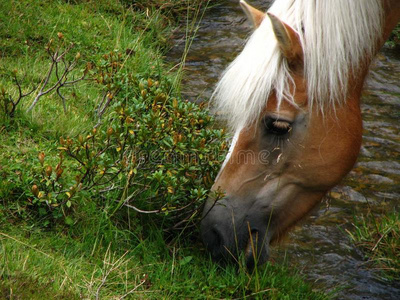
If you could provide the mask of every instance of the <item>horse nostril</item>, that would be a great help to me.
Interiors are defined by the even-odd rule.
[[[212,234],[214,238],[214,246],[216,247],[220,247],[222,245],[222,241],[223,241],[222,237],[220,233],[217,229],[213,228],[212,230]]]
[[[203,240],[206,247],[211,253],[214,259],[219,260],[222,258],[223,254],[224,244],[224,240],[223,236],[218,228],[214,226],[214,227],[209,229],[209,230],[204,231],[203,236]]]

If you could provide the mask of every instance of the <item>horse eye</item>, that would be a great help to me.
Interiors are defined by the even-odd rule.
[[[283,120],[279,120],[271,118],[266,118],[265,120],[264,118],[264,123],[266,131],[269,134],[273,134],[279,136],[280,136],[284,135],[288,133],[292,130],[292,126],[290,122]]]

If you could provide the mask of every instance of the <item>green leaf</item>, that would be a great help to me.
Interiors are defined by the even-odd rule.
[[[181,267],[182,266],[183,266],[189,263],[193,258],[192,256],[187,256],[183,258],[182,258],[179,263]]]
[[[69,216],[67,216],[64,221],[65,223],[66,224],[70,226],[74,224],[74,223],[73,219]]]

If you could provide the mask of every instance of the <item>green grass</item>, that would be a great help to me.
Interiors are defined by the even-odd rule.
[[[21,229],[22,224],[18,224],[19,229],[6,226],[0,234],[0,297],[8,297],[12,293],[22,298],[39,299],[43,296],[43,292],[52,297],[64,299],[95,298],[98,294],[102,300],[120,297],[133,290],[133,296],[149,299],[176,299],[185,298],[208,299],[235,298],[266,299],[327,299],[321,292],[314,292],[309,285],[304,283],[295,271],[289,271],[288,266],[267,264],[255,273],[249,273],[245,270],[236,266],[221,267],[210,260],[198,242],[191,244],[187,241],[176,240],[170,243],[165,242],[160,233],[154,232],[141,237],[129,232],[123,233],[117,230],[113,242],[100,234],[87,231],[78,236],[73,236],[68,232],[45,232],[28,228]],[[87,244],[86,239],[95,241]]]
[[[354,230],[348,232],[351,238],[354,242],[364,253],[367,259],[371,262],[372,268],[379,270],[382,276],[390,280],[398,280],[400,276],[400,215],[397,211],[393,211],[385,216],[378,218],[371,214],[355,220],[354,224]]]
[[[63,113],[62,102],[54,92],[42,97],[32,112],[26,112],[34,95],[22,99],[14,117],[0,116],[0,298],[35,299],[113,299],[121,297],[151,299],[178,299],[185,298],[208,299],[233,298],[266,299],[327,299],[327,295],[313,289],[290,265],[267,264],[253,273],[249,273],[240,264],[223,267],[213,262],[198,239],[199,233],[195,228],[190,236],[177,234],[165,236],[159,225],[152,219],[128,210],[116,212],[107,201],[101,202],[97,194],[85,193],[75,200],[73,207],[49,211],[35,210],[37,205],[30,189],[36,180],[31,173],[39,167],[38,153],[46,152],[46,164],[56,166],[61,136],[76,137],[91,130],[97,121],[94,110],[102,96],[104,86],[89,80],[75,85],[64,93],[67,100],[67,112]],[[23,91],[42,84],[49,66],[49,60],[44,49],[50,40],[65,48],[71,43],[75,45],[68,57],[73,58],[78,52],[82,55],[72,75],[78,77],[89,62],[99,64],[105,54],[132,52],[123,65],[130,74],[144,78],[154,75],[161,80],[168,78],[174,83],[173,88],[179,90],[179,73],[168,73],[169,67],[163,61],[174,18],[184,18],[187,11],[199,16],[201,12],[195,9],[201,1],[137,1],[133,8],[126,4],[130,1],[84,1],[6,0],[0,2],[0,87],[13,97],[17,96],[17,88],[13,79],[13,70],[17,70]],[[144,88],[132,87],[139,94]],[[63,39],[58,38],[58,32],[63,34]],[[56,82],[53,76],[49,82]],[[195,27],[190,21],[188,26]]]
[[[156,69],[161,68],[163,63],[161,59],[169,28],[167,23],[157,12],[147,16],[145,12],[138,12],[115,1],[83,1],[75,5],[67,5],[65,1],[34,1],[25,0],[21,1],[1,1],[0,6],[0,18],[4,24],[11,24],[7,26],[0,26],[0,55],[2,62],[0,69],[0,85],[12,94],[16,95],[16,87],[8,73],[12,70],[18,70],[17,76],[22,80],[23,90],[27,91],[30,87],[40,85],[49,67],[49,60],[44,48],[50,39],[58,40],[57,33],[61,32],[64,36],[65,47],[71,43],[75,45],[70,54],[73,58],[77,52],[82,54],[80,63],[72,75],[78,76],[87,62],[98,61],[101,55],[115,50],[124,53],[130,48],[133,54],[126,63],[125,67],[135,73],[147,73],[149,68]],[[58,136],[62,134],[75,134],[92,126],[90,111],[101,96],[100,90],[86,81],[65,91],[71,113],[67,115],[63,114],[61,102],[55,93],[41,99],[36,109],[25,117],[43,130],[46,135]],[[30,105],[32,97],[20,103],[22,110]]]

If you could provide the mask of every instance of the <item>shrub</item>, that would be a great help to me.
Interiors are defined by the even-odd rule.
[[[69,225],[73,222],[74,212],[79,210],[81,201],[94,201],[112,215],[120,208],[125,207],[140,213],[154,215],[153,221],[165,229],[180,229],[198,215],[198,210],[206,198],[224,155],[226,147],[224,130],[213,128],[214,120],[203,106],[184,101],[173,95],[171,81],[162,76],[153,74],[150,76],[132,75],[123,68],[124,56],[115,52],[104,56],[94,69],[89,72],[104,89],[105,96],[99,105],[98,114],[102,119],[91,131],[74,137],[60,137],[57,155],[42,152],[38,153],[33,167],[24,170],[24,181],[14,177],[13,182],[20,181],[19,199],[25,199],[32,210],[52,218],[64,218]]]

